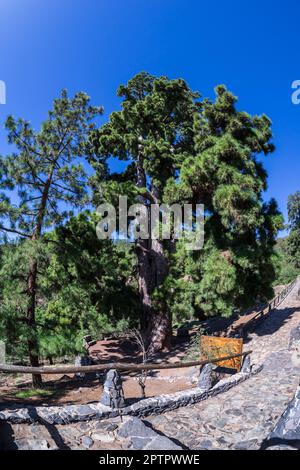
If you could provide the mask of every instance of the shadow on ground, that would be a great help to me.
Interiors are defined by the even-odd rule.
[[[0,425],[0,449],[1,451],[6,450],[17,450],[18,448],[14,440],[14,434],[12,426],[9,423],[5,422],[1,422]]]
[[[261,323],[255,327],[255,334],[258,336],[268,336],[273,334],[282,328],[287,321],[292,317],[295,312],[299,311],[299,308],[293,307],[289,308],[279,308],[275,310],[270,312],[267,317],[261,319]],[[251,339],[250,334],[251,336],[251,331],[246,333],[244,339],[244,343],[248,343]]]

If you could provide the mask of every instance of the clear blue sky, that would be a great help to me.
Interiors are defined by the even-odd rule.
[[[7,153],[3,121],[9,113],[29,119],[36,128],[44,118],[49,107],[62,88],[68,88],[70,92],[84,90],[91,96],[94,104],[102,104],[105,108],[104,121],[119,104],[115,92],[119,84],[124,83],[137,72],[144,70],[153,74],[184,78],[194,90],[199,90],[203,96],[212,96],[215,84],[224,83],[239,97],[239,108],[252,113],[265,113],[272,119],[276,152],[264,160],[269,174],[269,188],[265,198],[274,196],[286,216],[287,195],[300,189],[300,106],[291,104],[291,83],[300,78],[300,2],[295,0],[278,1],[260,0],[245,2],[238,0],[221,1],[177,0],[0,0],[0,80],[5,80],[7,87],[7,105],[0,105],[0,153]]]

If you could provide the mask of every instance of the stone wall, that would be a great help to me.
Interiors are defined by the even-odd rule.
[[[15,409],[4,409],[0,406],[0,421],[5,421],[13,423],[30,423],[42,421],[53,424],[64,424],[95,419],[99,420],[129,415],[130,416],[144,417],[153,414],[158,414],[205,400],[211,396],[215,396],[226,391],[261,371],[263,367],[262,365],[254,365],[249,372],[241,372],[220,381],[208,391],[204,391],[198,387],[168,395],[161,395],[156,397],[143,399],[121,409],[113,409],[100,403],[83,405],[69,405],[61,407],[57,406],[50,407],[46,406],[37,407],[29,406],[25,408]]]

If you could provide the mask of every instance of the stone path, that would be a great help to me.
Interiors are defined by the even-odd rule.
[[[288,348],[290,330],[300,324],[300,300],[297,295],[300,284],[299,279],[293,290],[277,309],[252,333],[246,341],[246,348],[253,350],[252,358],[255,363],[264,363],[264,368],[262,372],[223,394],[195,405],[183,408],[157,416],[149,417],[148,421],[158,430],[164,434],[178,441],[189,449],[259,449],[292,398],[299,383],[300,375],[300,369],[293,366]]]
[[[116,419],[83,422],[74,424],[64,425],[41,424],[37,423],[31,424],[20,424],[0,423],[0,450],[100,450],[121,450],[125,444],[123,439],[119,439],[117,435],[117,430],[120,424],[120,418]]]

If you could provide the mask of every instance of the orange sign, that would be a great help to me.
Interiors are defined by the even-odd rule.
[[[222,337],[206,336],[202,335],[200,342],[201,360],[207,360],[242,353],[243,347],[243,339],[239,339]],[[241,368],[242,362],[242,357],[238,357],[215,363],[219,366],[237,370],[239,372]]]

